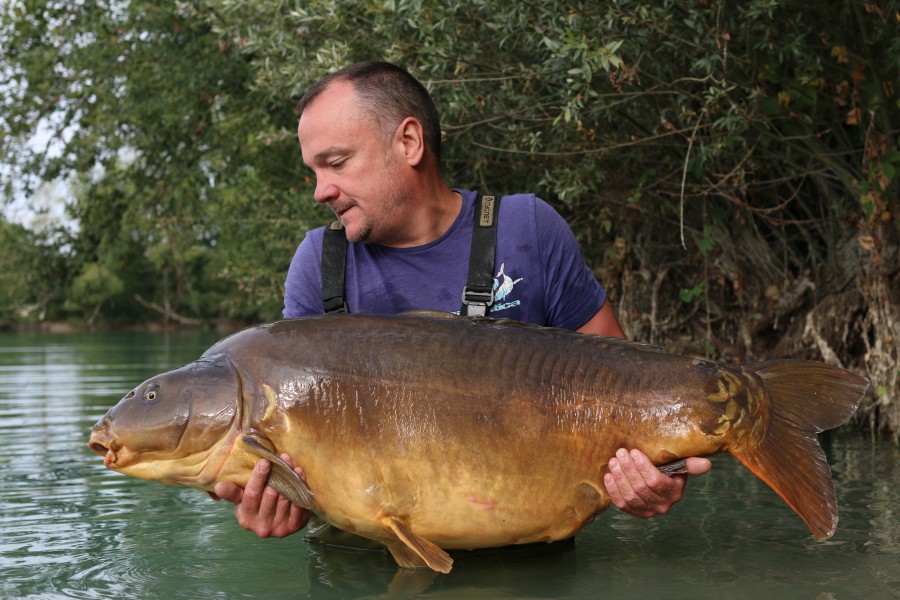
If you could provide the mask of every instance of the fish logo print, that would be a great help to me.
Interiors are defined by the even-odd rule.
[[[491,312],[497,311],[513,307],[519,305],[521,301],[517,300],[511,302],[499,303],[504,299],[513,291],[514,286],[522,280],[523,278],[513,279],[504,273],[505,263],[502,263],[499,271],[493,281],[493,291],[495,304],[491,307]]]

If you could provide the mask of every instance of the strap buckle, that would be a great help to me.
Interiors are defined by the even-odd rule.
[[[492,305],[494,300],[494,293],[492,289],[488,291],[480,291],[467,286],[463,289],[462,298],[462,303],[466,310],[466,316],[486,316],[488,307]]]

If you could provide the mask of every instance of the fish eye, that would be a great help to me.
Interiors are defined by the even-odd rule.
[[[159,394],[158,385],[154,384],[146,389],[143,396],[143,399],[148,402],[155,402],[159,398]]]

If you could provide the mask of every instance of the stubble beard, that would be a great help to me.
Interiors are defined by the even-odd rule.
[[[378,243],[391,242],[387,238],[391,236],[391,232],[404,227],[404,223],[396,223],[395,219],[404,213],[404,208],[410,204],[412,200],[397,185],[393,184],[385,191],[384,199],[380,205],[380,209],[373,214],[365,212],[357,203],[356,208],[359,218],[359,222],[355,232],[346,231],[348,241],[356,243]],[[393,160],[388,152],[385,161],[385,168],[388,173],[392,172]]]
[[[350,242],[359,243],[383,243],[390,234],[390,231],[397,228],[396,219],[398,214],[402,214],[404,206],[408,205],[408,200],[397,188],[393,188],[388,191],[381,205],[381,209],[376,216],[365,212],[357,205],[358,221],[353,231],[347,229],[347,238]]]
[[[367,243],[371,237],[373,228],[371,223],[366,215],[357,207],[357,210],[360,214],[360,221],[355,230],[350,230],[345,227],[346,236],[349,241],[355,243]]]

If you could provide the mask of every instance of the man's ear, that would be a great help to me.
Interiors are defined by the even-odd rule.
[[[395,147],[402,159],[406,161],[409,165],[415,167],[422,163],[424,158],[425,150],[424,130],[420,122],[415,117],[408,117],[400,123],[395,133],[394,140]]]

